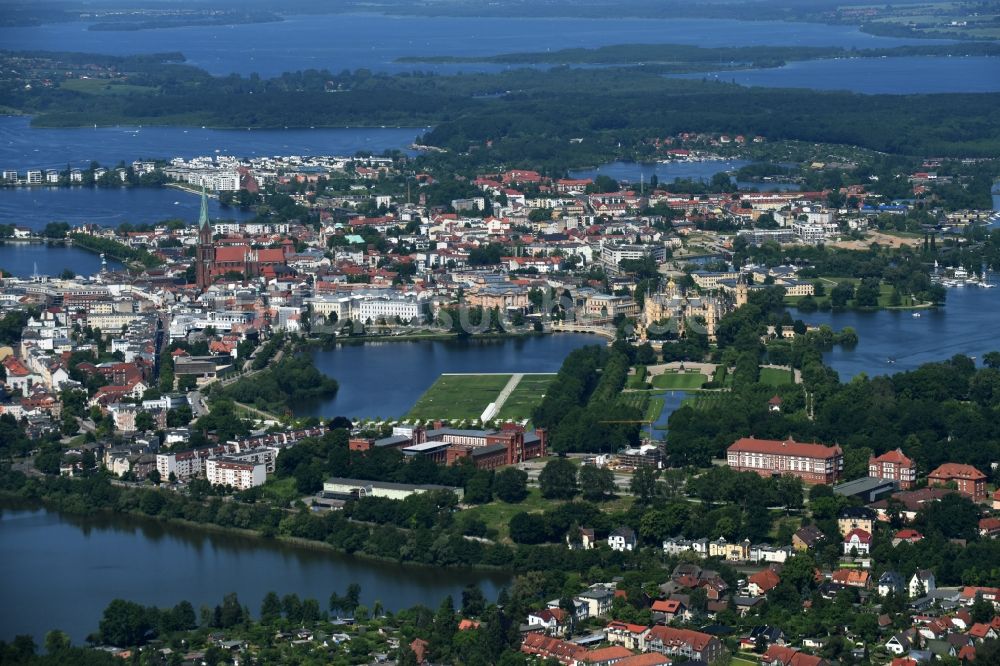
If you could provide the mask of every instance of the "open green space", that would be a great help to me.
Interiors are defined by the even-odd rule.
[[[478,419],[489,404],[494,402],[512,376],[507,375],[441,375],[435,383],[421,396],[404,418],[408,419]]]
[[[555,374],[540,374],[538,375],[524,375],[505,402],[501,408],[497,418],[516,420],[530,419],[535,408],[542,400],[549,387],[555,378]]]
[[[643,389],[647,388],[646,377],[647,379],[647,372],[646,367],[642,365],[639,365],[634,367],[634,373],[629,375],[626,380],[626,389]]]
[[[794,383],[794,376],[791,370],[774,368],[761,368],[760,371],[759,383],[774,386],[780,386]]]
[[[725,392],[699,392],[690,394],[683,400],[682,405],[688,405],[697,410],[708,410],[722,405],[726,399],[727,395]]]
[[[60,88],[87,94],[104,95],[119,95],[156,93],[157,88],[148,86],[114,83],[101,79],[69,79],[60,83]]]
[[[695,372],[679,373],[681,372],[670,372],[654,376],[652,382],[653,387],[659,389],[682,390],[700,389],[708,379],[705,375]]]
[[[467,520],[474,518],[482,520],[490,529],[497,530],[498,540],[505,541],[509,540],[509,524],[512,517],[520,512],[539,513],[546,509],[550,509],[555,505],[561,503],[557,500],[549,500],[542,497],[540,489],[536,488],[529,488],[528,496],[520,503],[510,504],[497,500],[462,511],[462,519]]]

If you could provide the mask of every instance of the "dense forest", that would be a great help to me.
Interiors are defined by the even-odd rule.
[[[385,75],[362,71],[336,73],[311,70],[269,79],[237,76],[215,77],[185,65],[121,59],[118,67],[129,74],[130,93],[121,95],[81,92],[60,87],[26,89],[17,77],[0,79],[0,92],[9,107],[35,114],[34,123],[51,127],[125,123],[252,127],[372,125],[435,126],[422,140],[428,144],[463,153],[475,148],[469,157],[474,163],[536,164],[559,160],[565,167],[637,152],[649,136],[666,136],[686,131],[762,135],[773,141],[783,139],[853,145],[893,153],[930,155],[989,156],[1000,151],[1000,94],[876,95],[784,89],[745,88],[725,83],[666,79],[658,73],[629,68],[518,70],[489,74],[429,75],[413,74]]]

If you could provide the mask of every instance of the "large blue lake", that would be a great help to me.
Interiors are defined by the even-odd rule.
[[[66,222],[72,226],[88,223],[92,223],[107,227],[115,227],[125,222],[136,224],[151,224],[170,219],[180,219],[192,223],[197,222],[200,206],[199,196],[174,188],[142,188],[44,187],[0,189],[0,224],[14,224],[39,230],[50,222]],[[254,216],[254,211],[220,206],[217,199],[209,198],[209,214],[212,219],[246,220]]]
[[[94,160],[107,167],[142,158],[165,159],[176,157],[190,158],[197,156],[230,155],[241,157],[307,155],[353,155],[360,150],[380,154],[387,150],[406,149],[426,128],[340,128],[249,130],[225,130],[187,127],[32,128],[28,117],[0,116],[0,168],[22,171],[29,169],[65,169],[68,164],[84,168]]]
[[[636,19],[632,18],[582,19],[578,18],[402,17],[368,14],[337,14],[291,17],[280,23],[187,27],[128,32],[88,32],[86,23],[78,22],[0,29],[0,42],[9,50],[33,49],[118,54],[182,51],[190,63],[216,74],[256,72],[265,77],[308,68],[336,70],[364,68],[382,71],[422,70],[453,71],[457,69],[483,71],[479,64],[443,67],[424,65],[400,65],[394,61],[401,56],[434,55],[473,56],[630,43],[672,43],[714,46],[771,45],[832,46],[874,48],[930,41],[868,35],[853,27],[773,21],[746,21],[715,19]]]
[[[312,415],[327,418],[340,415],[355,418],[399,418],[405,414],[442,373],[538,373],[557,372],[566,356],[573,350],[586,345],[605,345],[605,339],[593,335],[561,333],[541,336],[501,339],[394,342],[337,345],[334,349],[313,351],[312,358],[319,369],[339,382],[340,387],[336,397],[298,406],[297,414],[304,416]]]
[[[196,607],[219,604],[223,596],[234,591],[256,617],[267,591],[317,599],[324,609],[331,592],[343,593],[351,582],[361,585],[361,601],[370,609],[376,600],[391,612],[421,604],[435,608],[447,594],[458,601],[466,584],[477,584],[491,602],[511,578],[505,573],[451,569],[444,574],[438,569],[362,559],[323,550],[292,547],[280,542],[226,533],[205,532],[126,516],[104,514],[92,517],[66,517],[44,510],[0,507],[0,546],[3,550],[5,574],[0,579],[0,640],[9,640],[19,634],[32,634],[40,645],[47,630],[58,628],[66,631],[77,645],[97,629],[102,611],[115,597],[166,608],[186,599]]]

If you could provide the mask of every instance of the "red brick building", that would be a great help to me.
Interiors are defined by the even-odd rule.
[[[877,457],[869,457],[869,476],[898,482],[900,490],[908,490],[912,488],[916,478],[916,464],[898,449],[887,452]]]
[[[951,463],[944,463],[928,475],[928,485],[946,485],[953,482],[956,484],[958,492],[969,497],[975,501],[985,500],[987,496],[986,483],[986,475],[970,465]]]
[[[727,449],[727,465],[738,471],[752,471],[764,477],[787,475],[795,476],[810,484],[833,484],[839,479],[843,468],[843,452],[839,446],[828,446],[812,443],[800,443],[790,439],[784,441],[750,438],[740,438]]]

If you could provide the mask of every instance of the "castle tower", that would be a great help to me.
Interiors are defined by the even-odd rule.
[[[713,298],[707,304],[705,315],[706,327],[706,332],[710,343],[711,342],[716,342],[717,312],[717,303]]]
[[[215,255],[212,228],[208,217],[207,194],[203,185],[201,199],[201,207],[199,221],[198,243],[196,253],[196,281],[199,288],[204,291],[210,284]]]
[[[738,308],[748,303],[748,287],[742,273],[738,279],[735,291],[736,293],[736,307]]]

